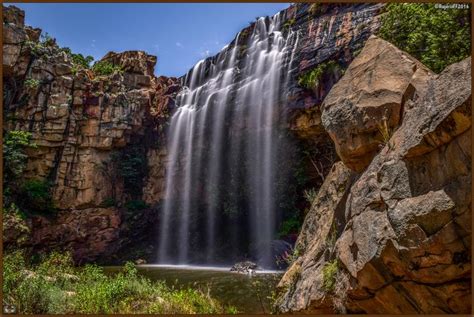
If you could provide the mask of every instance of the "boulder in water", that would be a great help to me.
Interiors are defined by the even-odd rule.
[[[233,272],[248,274],[253,274],[253,273],[257,268],[257,264],[253,262],[249,261],[242,261],[244,262],[239,262],[235,264],[231,267],[230,271]]]

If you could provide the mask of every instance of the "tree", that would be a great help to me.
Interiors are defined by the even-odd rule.
[[[432,70],[437,73],[441,72],[445,67],[453,63],[458,62],[470,55],[471,49],[471,36],[470,32],[471,28],[470,21],[471,10],[467,9],[451,8],[452,9],[439,8],[434,4],[404,3],[406,4],[389,4],[386,8],[387,12],[382,19],[382,25],[379,32],[379,36],[415,57]]]

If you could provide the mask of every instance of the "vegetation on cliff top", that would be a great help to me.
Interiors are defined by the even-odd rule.
[[[382,19],[382,25],[379,32],[379,36],[412,55],[435,72],[439,73],[448,65],[458,62],[467,57],[471,54],[471,21],[469,9],[449,8],[444,8],[440,7],[435,4],[427,4],[412,3],[408,4],[388,4],[386,8],[386,13]]]
[[[201,313],[205,314],[228,313],[236,313],[235,308],[224,306],[201,290],[168,288],[163,282],[153,282],[146,278],[139,275],[135,266],[128,262],[120,273],[113,275],[106,275],[101,267],[94,265],[88,265],[78,268],[73,266],[71,257],[67,254],[52,253],[35,264],[33,259],[28,259],[20,251],[5,254],[4,259],[3,288],[4,304],[15,308],[18,314],[103,314],[118,313],[129,314],[133,313],[176,314]]]

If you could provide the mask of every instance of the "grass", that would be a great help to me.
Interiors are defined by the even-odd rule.
[[[16,312],[22,314],[113,314],[117,313],[126,314],[138,313],[145,314],[212,314],[237,313],[236,307],[225,307],[202,290],[189,288],[181,289],[169,288],[164,282],[158,281],[154,282],[138,274],[136,267],[131,263],[127,263],[121,272],[114,275],[106,275],[101,267],[94,265],[88,265],[81,267],[74,267],[69,254],[53,253],[41,259],[39,263],[33,265],[20,251],[4,254],[3,292],[4,296],[4,304],[15,308]]]
[[[336,283],[336,276],[338,272],[338,263],[337,259],[332,260],[334,261],[328,262],[327,262],[323,268],[323,288],[328,292],[329,292],[333,291]]]
[[[298,78],[298,85],[309,90],[314,89],[318,87],[322,78],[324,74],[331,72],[341,71],[339,64],[336,62],[331,60],[320,64],[319,65],[303,74]]]
[[[387,119],[385,118],[383,118],[382,122],[377,126],[381,139],[380,144],[383,146],[389,144],[389,148],[391,148],[390,143],[389,143],[392,136],[394,132],[388,125]]]

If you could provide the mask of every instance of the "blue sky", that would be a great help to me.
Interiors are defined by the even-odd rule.
[[[247,26],[258,16],[272,15],[289,6],[289,3],[200,3],[193,4],[185,3],[151,3],[122,3],[19,3],[15,5],[26,11],[26,24],[39,28],[56,38],[59,45],[71,48],[73,52],[91,55],[97,60],[109,51],[142,50],[159,57],[155,72],[158,75],[181,76],[199,60],[220,51],[223,46],[229,43],[242,28]]]

